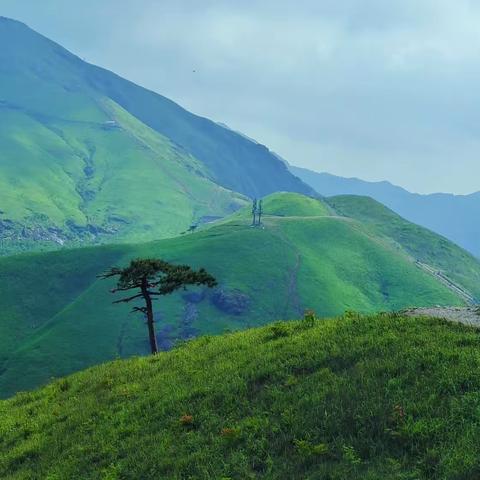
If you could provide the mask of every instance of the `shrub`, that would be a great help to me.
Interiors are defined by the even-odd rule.
[[[294,440],[294,443],[297,450],[303,457],[320,456],[329,455],[330,451],[328,444],[324,443],[315,444],[315,445],[306,440]]]
[[[317,317],[315,311],[311,309],[307,309],[304,313],[303,322],[302,321],[303,326],[307,328],[311,328],[313,327]]]
[[[345,445],[343,447],[343,458],[349,463],[353,465],[357,465],[361,463],[361,459],[353,446],[349,446]]]
[[[272,324],[269,329],[271,336],[271,338],[275,339],[289,336],[290,332],[290,330],[287,324],[285,323],[279,322],[275,322],[277,323]]]

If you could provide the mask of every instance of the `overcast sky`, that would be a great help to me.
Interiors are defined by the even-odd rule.
[[[437,191],[469,193],[480,189],[480,0],[271,0],[0,0],[0,14],[20,20],[92,63],[98,64],[172,99],[193,112],[227,124],[266,145],[293,164],[345,176],[354,176],[370,180],[388,180],[421,193]]]

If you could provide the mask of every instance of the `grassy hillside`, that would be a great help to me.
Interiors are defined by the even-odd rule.
[[[8,257],[0,260],[0,394],[5,396],[41,384],[52,376],[58,376],[116,357],[148,352],[144,321],[139,317],[129,313],[130,307],[111,304],[115,297],[109,293],[111,283],[96,279],[95,275],[114,265],[124,265],[134,257],[160,257],[170,261],[204,267],[218,279],[219,287],[212,291],[194,290],[161,299],[156,308],[159,343],[164,348],[170,348],[176,341],[200,334],[213,334],[260,325],[276,320],[298,317],[307,308],[313,308],[321,318],[336,315],[348,310],[364,312],[395,310],[410,306],[460,305],[463,301],[434,277],[417,268],[407,252],[388,238],[374,233],[369,224],[332,214],[331,208],[323,202],[294,194],[276,194],[265,199],[264,228],[250,228],[249,209],[233,215],[231,219],[193,234],[144,244],[101,247]],[[480,265],[473,260],[471,268],[479,273]]]
[[[124,80],[105,70],[92,66],[20,23],[0,17],[0,43],[11,47],[0,51],[0,190],[0,255],[22,250],[57,247],[62,244],[112,243],[122,241],[139,242],[177,235],[191,225],[227,215],[245,203],[242,193],[254,195],[283,190],[306,192],[313,191],[291,174],[282,162],[264,147],[210,121],[191,114],[167,99]]]
[[[0,168],[0,252],[4,254],[23,248],[54,246],[65,243],[91,243],[121,241],[141,241],[177,235],[193,223],[201,222],[203,217],[218,217],[230,213],[244,203],[242,197],[221,187],[209,179],[206,166],[170,140],[148,127],[106,96],[94,91],[82,77],[84,68],[81,60],[16,22],[0,21],[0,41],[15,38],[14,49],[0,52],[0,150],[2,157]]]
[[[0,248],[3,254],[23,248],[30,248],[35,241],[45,244],[117,242],[128,240],[141,241],[177,235],[193,223],[201,221],[202,217],[222,216],[235,210],[245,202],[241,196],[226,190],[207,179],[202,164],[179,150],[169,141],[143,125],[117,105],[105,101],[101,107],[115,126],[110,128],[103,122],[71,122],[53,117],[39,119],[29,112],[8,108],[0,108],[0,123],[8,126],[0,128],[0,149],[3,159],[0,169],[0,187],[2,191],[0,225]]]
[[[140,87],[98,67],[91,67],[85,73],[85,77],[90,85],[97,91],[107,96],[126,109],[145,124],[173,141],[203,163],[214,181],[231,190],[239,192],[250,197],[261,197],[277,191],[285,190],[307,194],[315,194],[314,190],[291,173],[283,162],[266,147],[212,121],[190,113],[166,98]]]
[[[263,207],[267,216],[284,217],[305,217],[326,216],[330,215],[333,211],[329,208],[328,204],[315,198],[305,196],[294,193],[283,192],[279,192],[266,197],[263,201]],[[245,212],[245,209],[239,212],[240,213]]]
[[[408,252],[412,257],[437,268],[441,271],[446,272],[451,279],[470,290],[480,300],[480,273],[478,260],[472,255],[447,239],[424,228],[407,221],[383,205],[367,197],[345,195],[329,198],[328,202],[338,214],[344,215],[349,218],[353,218],[361,222],[377,234],[393,240],[397,246]]]
[[[480,335],[476,329],[432,319],[382,315],[375,317],[350,316],[317,322],[287,322],[220,337],[204,337],[157,356],[105,364],[54,382],[40,390],[0,402],[0,477],[6,480],[34,479],[157,479],[306,479],[357,480],[440,479],[445,480],[474,479],[480,475],[480,448],[477,440],[480,433]]]

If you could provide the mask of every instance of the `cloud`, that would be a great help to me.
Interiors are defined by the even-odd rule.
[[[295,164],[339,174],[375,180],[388,179],[416,191],[442,191],[468,192],[480,189],[480,150],[478,128],[480,121],[478,88],[480,72],[480,4],[467,0],[355,0],[243,1],[141,0],[65,2],[59,0],[29,1],[17,2],[5,0],[0,13],[19,18],[92,62],[100,64],[177,101],[190,110],[228,124],[267,145]]]

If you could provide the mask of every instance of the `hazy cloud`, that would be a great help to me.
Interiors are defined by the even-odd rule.
[[[463,193],[480,190],[479,82],[480,76],[480,3],[467,0],[300,0],[294,1],[134,0],[66,0],[0,0],[0,14],[19,19],[93,63],[99,64],[172,99],[194,112],[228,124],[265,144],[295,164],[346,176],[357,176],[367,179],[387,179],[416,191],[453,191]]]

